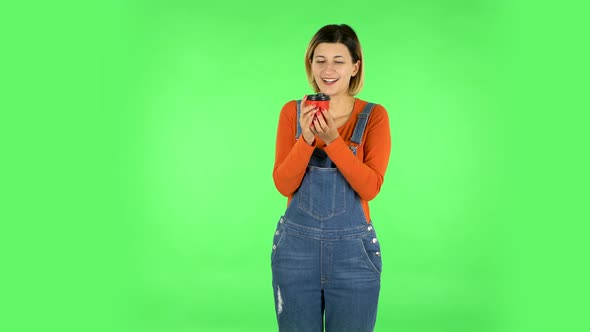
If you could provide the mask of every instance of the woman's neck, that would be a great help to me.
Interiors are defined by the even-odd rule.
[[[353,109],[355,97],[348,95],[343,96],[336,96],[330,99],[330,108],[333,112],[332,114],[336,117],[349,114]]]

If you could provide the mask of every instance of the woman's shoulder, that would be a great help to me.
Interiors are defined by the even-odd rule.
[[[357,98],[362,108],[360,109],[364,109],[365,106],[370,103],[374,105],[371,111],[371,118],[381,118],[388,117],[388,114],[386,109],[382,104],[374,102],[371,102]]]
[[[296,114],[297,110],[297,100],[292,100],[285,102],[281,110],[281,113],[284,114]]]

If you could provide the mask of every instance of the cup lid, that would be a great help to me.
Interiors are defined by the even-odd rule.
[[[314,101],[326,101],[330,100],[330,96],[326,95],[323,93],[318,93],[314,95],[309,95],[307,98],[307,100]]]

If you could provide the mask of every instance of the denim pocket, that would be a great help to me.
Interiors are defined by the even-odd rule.
[[[360,239],[360,245],[368,264],[376,273],[380,275],[382,270],[382,266],[381,253],[380,245],[376,236],[374,232],[372,232],[368,235]]]
[[[319,220],[325,220],[346,212],[346,188],[347,182],[337,168],[326,168],[309,166],[300,186],[300,195],[298,204],[298,208]]]

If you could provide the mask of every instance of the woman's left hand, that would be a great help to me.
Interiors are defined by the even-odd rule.
[[[311,131],[321,139],[327,145],[334,141],[340,136],[335,124],[334,120],[332,116],[328,110],[322,110],[321,113],[314,117],[314,119],[310,127]]]

